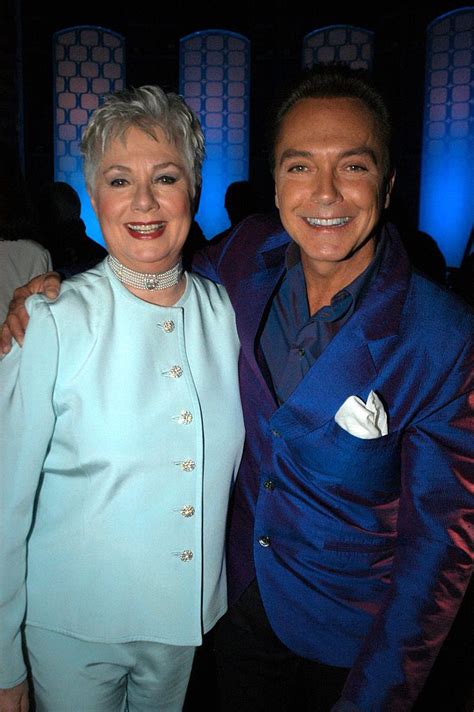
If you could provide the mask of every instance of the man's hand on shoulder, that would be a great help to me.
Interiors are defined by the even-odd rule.
[[[0,353],[5,354],[9,352],[11,348],[13,337],[22,347],[29,318],[25,306],[26,299],[33,294],[38,293],[42,293],[50,299],[55,299],[59,295],[61,280],[59,274],[52,272],[48,272],[34,278],[24,286],[17,288],[14,293],[5,322],[1,327],[0,340]]]
[[[28,712],[29,708],[28,689],[28,684],[26,680],[15,687],[8,689],[0,689],[0,712]]]

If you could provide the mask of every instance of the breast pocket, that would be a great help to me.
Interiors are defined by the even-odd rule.
[[[396,432],[374,439],[367,440],[355,437],[340,427],[335,421],[331,420],[323,426],[300,437],[287,442],[292,458],[298,463],[301,473],[311,481],[333,485],[342,485],[354,492],[360,491],[365,496],[371,492],[378,495],[384,493],[388,496],[398,492],[400,483],[400,433]]]

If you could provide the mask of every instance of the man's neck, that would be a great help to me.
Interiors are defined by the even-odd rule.
[[[365,270],[372,260],[374,255],[374,249],[370,250],[364,250],[361,254],[355,253],[350,259],[335,263],[315,263],[305,258],[304,253],[300,254],[305,278],[309,312],[312,316],[323,307],[331,304],[333,297],[340,291],[352,283]]]

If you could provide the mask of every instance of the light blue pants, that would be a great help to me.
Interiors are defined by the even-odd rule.
[[[111,644],[93,643],[27,625],[25,633],[33,680],[36,712],[179,712],[182,708],[191,671],[195,647],[176,646],[150,642],[138,642]]]

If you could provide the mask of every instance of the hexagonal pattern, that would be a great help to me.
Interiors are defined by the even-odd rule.
[[[250,44],[247,38],[230,32],[212,30],[195,33],[180,40],[180,91],[199,118],[206,140],[207,155],[203,172],[203,190],[197,219],[206,236],[210,237],[228,226],[228,218],[224,208],[225,190],[231,182],[248,180],[249,126],[249,94]]]
[[[101,96],[123,88],[125,79],[124,52],[124,38],[113,31],[97,27],[79,26],[54,33],[54,101],[56,118],[54,132],[55,154],[55,180],[68,182],[75,187],[82,182],[81,160],[79,150],[79,143],[82,132],[92,112],[99,104]]]
[[[373,33],[367,30],[348,25],[334,25],[319,29],[305,36],[303,43],[303,68],[309,68],[319,63],[334,62],[344,62],[354,68],[372,69],[373,55]]]
[[[433,21],[427,29],[427,41],[424,121],[420,200],[420,228],[434,237],[442,250],[450,266],[459,266],[473,222],[474,169],[474,101],[474,8],[466,7],[446,14]]]
[[[427,46],[425,100],[425,149],[428,153],[439,150],[437,143],[440,138],[445,138],[448,142],[451,135],[468,140],[470,135],[474,113],[473,96],[474,38],[474,11],[468,7],[441,17],[434,21],[428,28]],[[443,126],[438,125],[441,119]]]

